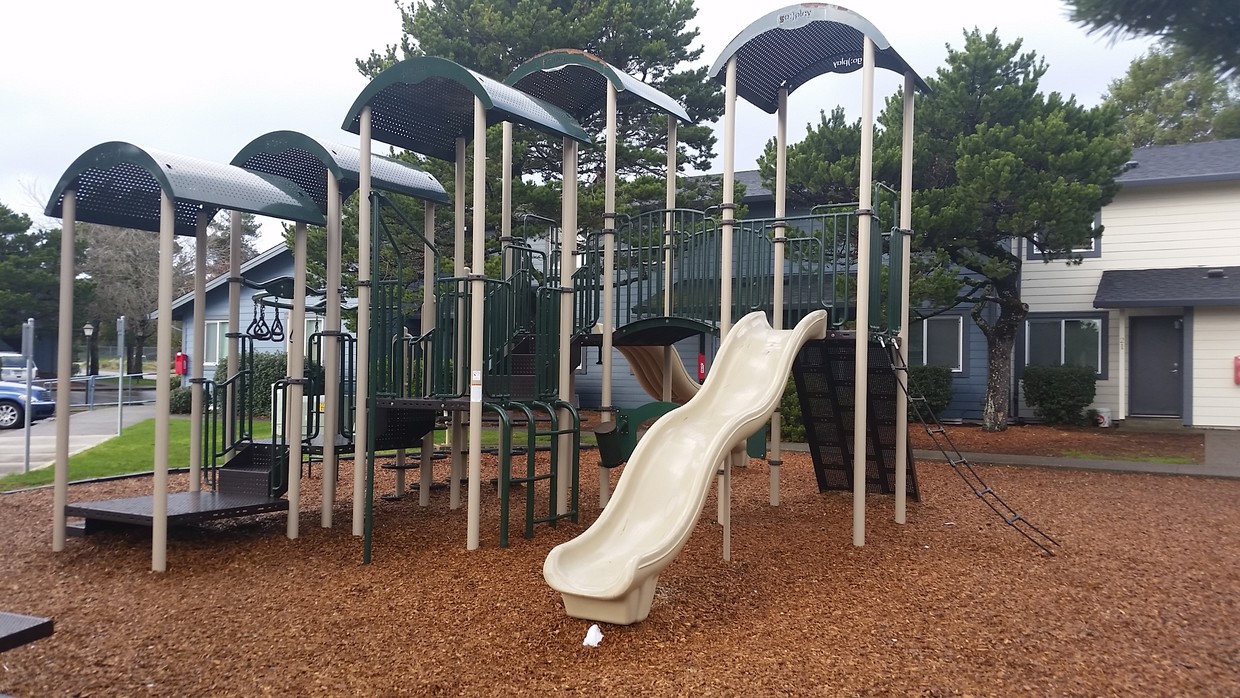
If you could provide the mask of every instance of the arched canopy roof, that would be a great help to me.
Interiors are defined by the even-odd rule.
[[[65,192],[72,188],[75,192],[77,221],[152,231],[160,230],[160,192],[166,193],[175,203],[175,233],[194,236],[200,211],[212,217],[220,208],[323,226],[324,218],[316,204],[291,181],[278,176],[251,172],[241,168],[153,150],[145,150],[125,142],[107,142],[89,149],[73,162],[56,185],[45,211],[49,217],[61,217]]]
[[[402,61],[383,71],[364,88],[350,108],[341,128],[352,133],[359,133],[361,111],[368,104],[371,108],[372,139],[446,161],[455,161],[455,142],[458,137],[472,138],[474,98],[478,98],[487,112],[487,125],[508,121],[529,126],[554,136],[571,138],[582,143],[591,143],[590,137],[569,114],[558,108],[446,59],[429,56],[419,56]]]
[[[629,74],[618,69],[596,56],[576,49],[556,49],[539,54],[520,66],[504,80],[506,84],[559,107],[580,120],[605,109],[608,82],[614,85],[621,99],[645,104],[687,123],[692,121],[684,108],[675,99]]]
[[[778,90],[785,86],[790,93],[814,78],[826,73],[849,73],[861,68],[864,38],[869,37],[875,45],[875,66],[903,74],[913,72],[915,89],[928,93],[930,88],[895,50],[875,26],[859,14],[846,8],[824,3],[800,3],[772,12],[754,22],[735,37],[711,67],[708,75],[721,84],[725,83],[727,63],[734,55],[737,59],[737,95],[769,113],[776,113],[778,106]]]
[[[359,188],[360,151],[357,147],[321,141],[295,131],[276,131],[262,135],[243,147],[233,159],[232,164],[248,170],[281,176],[294,182],[315,201],[321,211],[326,211],[327,203],[326,173],[330,170],[339,182],[342,196],[347,197]],[[450,200],[444,188],[435,177],[410,163],[378,155],[372,155],[371,170],[372,187],[382,191],[407,195],[444,204]]]

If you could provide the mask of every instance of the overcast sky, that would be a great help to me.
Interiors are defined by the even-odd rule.
[[[353,60],[400,39],[400,14],[392,0],[353,0],[347,3],[309,3],[290,0],[215,0],[209,3],[185,3],[162,0],[45,0],[9,3],[0,50],[0,203],[36,218],[62,173],[82,151],[103,142],[116,140],[225,163],[254,137],[278,129],[296,130],[324,140],[353,143],[356,137],[339,129],[345,112],[365,84]],[[1117,42],[1087,34],[1066,19],[1067,9],[1057,0],[1026,0],[1020,3],[989,0],[845,0],[841,3],[868,18],[921,75],[933,75],[946,56],[945,43],[960,47],[962,28],[998,29],[1004,42],[1020,38],[1049,63],[1042,90],[1076,95],[1085,105],[1098,103],[1110,81],[1122,75],[1130,61],[1149,47],[1149,40]],[[793,4],[782,0],[696,0],[704,64],[710,65],[736,33],[766,13]],[[841,104],[858,115],[860,74],[824,76],[795,92],[790,100],[789,138],[797,142],[820,111]],[[737,169],[752,168],[764,142],[774,133],[774,118],[742,103],[738,125]],[[876,107],[901,84],[898,75],[879,71]],[[278,241],[278,227],[267,225],[260,248]]]

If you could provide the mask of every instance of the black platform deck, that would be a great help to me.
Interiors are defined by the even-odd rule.
[[[0,612],[0,652],[5,651],[19,647],[39,639],[53,635],[54,625],[53,619],[4,612]]]
[[[168,522],[170,526],[183,525],[219,519],[236,518],[263,513],[288,510],[289,502],[283,499],[201,491],[173,493],[168,494]],[[86,521],[86,533],[91,531],[93,522],[112,522],[151,527],[154,519],[154,496],[145,496],[120,499],[82,502],[66,505],[65,512],[68,517],[83,517]]]

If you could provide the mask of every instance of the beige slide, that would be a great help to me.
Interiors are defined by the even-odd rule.
[[[806,341],[826,337],[827,312],[814,311],[791,330],[775,331],[761,312],[751,313],[737,322],[721,346],[708,379],[691,401],[655,421],[630,457],[611,500],[598,519],[583,534],[552,549],[544,563],[544,579],[561,594],[568,616],[616,624],[632,624],[648,617],[659,573],[669,565],[685,544],[696,523],[716,471],[734,445],[754,432],[769,419],[779,402],[794,359]]]
[[[629,365],[640,386],[655,400],[663,400],[663,386],[664,346],[617,346]],[[671,402],[682,404],[686,403],[698,392],[700,385],[687,371],[674,346],[665,347],[672,354],[671,385]]]

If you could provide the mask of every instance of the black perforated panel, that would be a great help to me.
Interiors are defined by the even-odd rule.
[[[853,333],[836,333],[828,339],[807,342],[794,363],[793,373],[800,400],[803,420],[820,491],[852,490],[855,416],[855,347]],[[871,341],[869,345],[866,410],[866,492],[890,494],[895,492],[895,402],[897,385],[886,349]],[[913,460],[910,453],[907,494],[915,500],[919,497]]]

